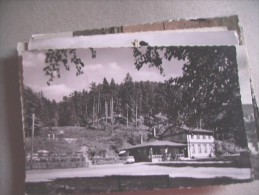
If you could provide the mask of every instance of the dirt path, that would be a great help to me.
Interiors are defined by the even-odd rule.
[[[133,176],[156,175],[168,175],[172,178],[182,177],[197,178],[207,178],[224,177],[228,177],[234,179],[250,179],[251,172],[249,168],[234,168],[212,167],[189,167],[191,166],[183,167],[170,167],[154,165],[150,165],[146,163],[136,163],[134,164],[123,164],[107,165],[103,165],[93,166],[89,168],[80,168],[45,170],[30,170],[26,171],[26,182],[39,182],[50,181],[54,180],[58,178],[62,178],[99,177],[119,175],[122,176]]]

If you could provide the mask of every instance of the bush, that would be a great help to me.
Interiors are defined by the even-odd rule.
[[[104,149],[100,149],[102,148],[93,147],[95,148],[90,148],[88,151],[88,157],[90,160],[94,160],[92,159],[96,156],[100,156],[104,158],[105,158],[107,151]]]
[[[112,140],[113,142],[110,146],[112,150],[113,150],[117,153],[119,153],[119,151],[123,148],[124,144],[124,141],[122,137],[121,137],[117,134],[116,134],[111,138],[111,142]]]

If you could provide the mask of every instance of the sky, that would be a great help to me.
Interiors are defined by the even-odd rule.
[[[161,75],[157,68],[150,68],[147,66],[143,66],[139,71],[135,68],[132,48],[105,48],[103,49],[96,49],[97,56],[93,60],[91,57],[91,53],[89,49],[77,49],[77,54],[85,64],[82,75],[76,77],[76,70],[74,65],[69,65],[72,67],[70,71],[66,71],[63,67],[61,71],[61,78],[55,78],[49,87],[47,84],[48,77],[44,73],[43,69],[45,65],[45,55],[43,51],[39,51],[25,52],[23,55],[23,64],[24,84],[30,87],[36,92],[42,91],[45,97],[49,98],[51,100],[62,101],[63,96],[67,96],[74,91],[89,90],[90,84],[94,82],[98,84],[103,82],[104,77],[110,82],[113,77],[115,83],[122,83],[128,72],[133,77],[133,81],[150,81],[163,82],[171,77],[182,76],[182,66],[184,61],[173,60],[169,63],[166,59],[163,63],[166,75]]]
[[[171,77],[175,77],[182,76],[182,67],[185,61],[180,61],[173,59],[170,62],[166,60],[163,61],[163,66],[165,70],[165,76],[161,75],[158,69],[153,67],[143,66],[139,71],[135,68],[132,48],[101,48],[96,50],[97,56],[93,60],[91,57],[91,53],[89,49],[76,49],[77,55],[81,58],[85,65],[83,69],[84,74],[76,77],[76,70],[73,64],[69,66],[73,67],[70,71],[66,71],[63,67],[61,71],[61,78],[55,78],[49,87],[47,84],[48,77],[45,76],[43,69],[45,66],[45,55],[43,50],[27,51],[23,53],[23,64],[24,84],[30,87],[36,92],[43,92],[44,96],[51,100],[54,100],[58,102],[62,100],[63,96],[67,96],[75,91],[89,90],[90,84],[94,82],[98,84],[103,82],[104,77],[110,82],[112,78],[119,84],[123,81],[128,72],[133,77],[133,81],[148,81],[163,82]],[[249,74],[247,68],[247,62],[244,48],[240,49],[237,45],[237,50],[238,54],[237,59],[239,66],[239,78],[241,93],[242,104],[251,104],[251,95],[249,79]]]

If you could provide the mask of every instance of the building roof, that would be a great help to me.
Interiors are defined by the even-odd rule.
[[[126,148],[126,150],[129,149],[131,149],[145,147],[160,146],[169,146],[167,147],[172,146],[176,147],[179,146],[186,146],[186,144],[178,143],[169,141],[165,141],[157,140],[156,141],[141,143],[143,144],[139,144]]]
[[[205,129],[199,128],[193,128],[185,126],[181,126],[183,127],[180,127],[180,129],[191,132],[204,133],[213,133],[213,131]]]
[[[191,134],[192,133],[208,134],[213,134],[213,131],[199,128],[191,128],[184,125],[185,126],[178,127],[170,127],[164,131],[161,135],[162,136],[168,131],[173,129],[175,128],[175,130],[171,133],[173,134],[186,133],[186,132]]]

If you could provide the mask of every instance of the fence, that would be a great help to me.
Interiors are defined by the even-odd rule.
[[[87,167],[91,166],[90,165],[90,162],[86,161],[84,158],[76,157],[41,157],[36,159],[35,159],[31,162],[28,160],[26,163],[26,168],[27,170],[32,169],[51,169],[68,168]]]
[[[179,160],[180,158],[184,157],[184,154],[175,154],[172,156],[169,154],[162,154],[160,155],[151,155],[151,157],[150,157],[152,162],[167,161]]]
[[[109,157],[103,158],[105,157],[94,157],[92,161],[92,164],[96,165],[111,164],[122,163],[126,161],[126,157]]]
[[[159,162],[163,160],[163,155],[150,155],[151,162]]]

